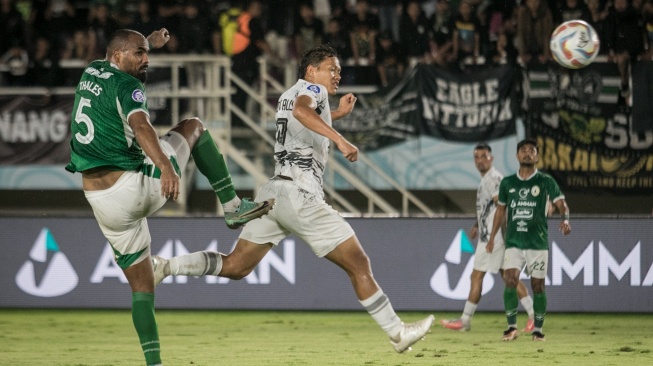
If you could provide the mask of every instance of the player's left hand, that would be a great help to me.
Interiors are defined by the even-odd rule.
[[[146,38],[152,48],[161,48],[170,40],[170,36],[169,31],[165,28],[161,28],[161,29],[153,32]]]
[[[569,221],[570,220],[564,220],[560,223],[560,227],[559,229],[563,234],[564,235],[568,235],[571,231],[571,227]]]
[[[338,109],[342,116],[345,116],[351,113],[353,109],[357,99],[352,93],[348,93],[340,98],[339,105]]]

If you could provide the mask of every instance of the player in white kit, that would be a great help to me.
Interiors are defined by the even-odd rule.
[[[324,257],[342,268],[349,276],[359,301],[381,328],[388,334],[391,344],[397,352],[403,352],[427,333],[434,319],[433,314],[415,323],[404,324],[395,312],[388,298],[374,279],[369,260],[350,225],[330,206],[325,202],[322,184],[324,169],[327,163],[329,146],[332,141],[348,161],[357,161],[358,149],[332,128],[332,120],[344,117],[352,111],[357,98],[350,93],[341,97],[337,109],[330,110],[328,95],[335,95],[339,85],[341,68],[335,49],[325,44],[305,52],[299,67],[300,80],[280,97],[276,114],[275,175],[261,188],[257,200],[275,197],[275,209],[261,220],[252,221],[244,228],[234,249],[229,255],[213,252],[198,252],[165,260],[159,257],[155,259],[155,280],[158,284],[167,275],[216,275],[233,279],[241,279],[249,274],[266,254],[286,236],[294,234],[307,243],[318,257]]]
[[[471,275],[471,282],[470,291],[462,315],[459,319],[447,320],[439,321],[446,329],[465,331],[471,330],[471,321],[482,295],[482,288],[484,276],[488,272],[494,274],[501,272],[503,279],[503,272],[502,267],[504,259],[505,248],[501,232],[496,237],[493,251],[489,254],[486,249],[493,223],[498,196],[499,186],[503,175],[492,166],[493,158],[490,145],[480,142],[474,149],[474,162],[482,178],[477,191],[476,208],[477,220],[471,230],[470,237],[473,239],[478,238],[478,243],[475,251],[473,271]],[[533,331],[534,321],[533,301],[523,283],[519,281],[517,288],[521,304],[528,313],[528,320],[524,331],[529,332]]]

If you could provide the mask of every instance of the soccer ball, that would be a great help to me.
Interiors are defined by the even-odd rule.
[[[572,20],[564,22],[553,31],[550,42],[550,47],[551,53],[556,62],[567,68],[574,69],[578,69],[586,66],[592,62],[599,53],[600,43],[597,33],[591,25],[584,21],[578,20]]]

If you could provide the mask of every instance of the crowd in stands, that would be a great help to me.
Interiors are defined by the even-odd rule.
[[[209,54],[224,54],[233,58],[234,72],[251,84],[257,77],[256,56],[265,54],[280,62],[301,57],[303,51],[326,41],[339,50],[343,66],[372,69],[378,86],[384,86],[401,77],[407,68],[418,62],[431,63],[444,68],[458,67],[462,64],[547,62],[550,58],[548,43],[550,34],[557,25],[566,20],[581,19],[593,25],[601,38],[601,52],[611,61],[617,62],[625,75],[630,61],[651,58],[653,35],[653,0],[328,0],[253,0],[247,1],[202,0],[0,0],[0,71],[0,86],[61,85],[60,63],[66,60],[88,61],[103,57],[108,37],[118,28],[132,28],[146,35],[164,26],[171,31],[171,41],[156,53]]]

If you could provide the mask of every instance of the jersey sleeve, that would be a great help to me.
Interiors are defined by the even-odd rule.
[[[312,99],[311,108],[314,108],[323,103],[320,103],[321,99],[325,99],[324,98],[325,87],[315,84],[307,83],[301,87],[298,93],[297,97],[304,95],[308,96]]]
[[[493,174],[491,177],[490,185],[489,186],[489,190],[492,198],[493,197],[498,196],[499,192],[500,184],[502,180],[502,176],[499,174]]]
[[[128,119],[130,115],[136,112],[141,111],[145,113],[149,116],[149,112],[147,106],[147,98],[145,93],[145,89],[142,83],[135,80],[132,82],[128,82],[123,84],[117,94],[118,102],[124,116]]]
[[[548,192],[550,200],[554,203],[559,200],[565,198],[564,194],[561,191],[558,184],[557,183],[551,176],[547,176],[548,186]]]
[[[502,179],[499,184],[497,205],[498,204],[499,205],[506,206],[508,197],[507,193],[508,187],[507,189],[507,184],[505,179]]]

